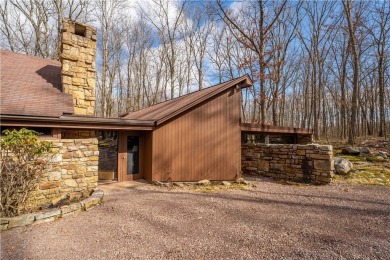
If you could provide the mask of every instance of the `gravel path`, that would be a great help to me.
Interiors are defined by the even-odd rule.
[[[202,193],[179,190],[170,190],[148,186],[137,187],[111,192],[106,195],[104,204],[81,214],[77,217],[70,217],[54,222],[1,232],[1,259],[263,259],[390,259],[390,189],[386,187],[343,184],[334,184],[326,186],[284,185],[272,182],[267,179],[259,179],[254,182],[257,186],[251,190],[239,190]]]

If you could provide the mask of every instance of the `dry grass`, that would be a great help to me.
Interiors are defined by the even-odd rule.
[[[195,183],[193,184],[185,184],[181,187],[179,186],[159,187],[157,189],[161,189],[173,191],[187,191],[205,193],[225,191],[247,190],[251,190],[255,186],[252,184],[245,184],[231,183],[231,185],[230,186],[226,186],[221,184],[213,184],[205,186],[201,185],[196,185]]]
[[[337,157],[347,159],[353,163],[356,162],[366,162],[366,160],[364,156],[357,156],[347,155],[343,155],[335,153],[335,157]]]
[[[184,186],[189,190],[199,192],[214,192],[232,190],[248,190],[252,189],[252,185],[250,185],[233,183],[229,186],[226,186],[218,184],[217,185],[203,186],[196,185],[188,186]]]
[[[351,161],[354,165],[354,169],[346,176],[335,175],[335,180],[338,181],[351,183],[356,184],[375,185],[390,186],[390,167],[388,163],[384,162],[367,162],[365,157],[357,156],[351,156],[341,155],[337,157],[339,157],[347,159]]]

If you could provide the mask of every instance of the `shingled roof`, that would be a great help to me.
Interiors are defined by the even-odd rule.
[[[217,95],[225,90],[237,85],[241,87],[250,87],[253,83],[249,76],[245,75],[204,89],[176,98],[139,110],[135,112],[131,112],[124,116],[123,119],[144,120],[154,121],[157,125],[170,119],[181,113],[182,113],[203,102]]]
[[[74,111],[73,106],[72,96],[61,92],[61,62],[28,55],[20,54],[8,51],[0,50],[0,114],[7,115],[42,116],[53,117],[58,117],[64,114],[73,114]]]

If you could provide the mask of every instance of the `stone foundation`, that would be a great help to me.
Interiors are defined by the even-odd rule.
[[[319,184],[326,184],[332,182],[334,166],[332,146],[312,144],[306,145],[267,144],[242,144],[242,169],[244,173],[259,175],[280,179]]]
[[[54,139],[45,140],[53,143],[53,147],[54,155],[46,169],[37,189],[29,194],[28,202],[29,208],[52,207],[65,203],[89,196],[92,190],[97,187],[98,173],[98,161],[99,157],[98,142],[96,138],[90,138],[86,139]]]

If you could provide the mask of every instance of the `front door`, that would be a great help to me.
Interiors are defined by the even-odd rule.
[[[128,181],[143,178],[143,175],[141,162],[142,158],[141,154],[142,150],[142,136],[134,133],[122,133],[119,138],[120,146],[120,150],[118,154],[119,156],[118,164],[119,162],[118,169],[118,173],[119,181]]]

